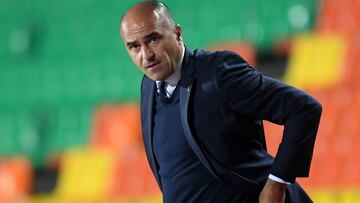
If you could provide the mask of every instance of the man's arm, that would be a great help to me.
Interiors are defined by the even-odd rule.
[[[268,179],[266,183],[259,196],[259,203],[283,203],[285,199],[285,194],[286,184],[284,184]]]
[[[281,143],[274,161],[273,167],[269,173],[285,181],[293,183],[297,177],[304,177],[308,175],[316,135],[321,113],[321,105],[314,99],[302,91],[271,78],[263,76],[262,74],[254,69],[240,57],[238,55],[229,53],[229,55],[224,63],[220,65],[215,74],[215,81],[219,92],[229,107],[240,113],[256,119],[268,120],[276,124],[284,125],[284,131]]]
[[[266,183],[259,196],[259,203],[283,203],[285,199],[285,190],[287,185],[292,184],[270,174]]]

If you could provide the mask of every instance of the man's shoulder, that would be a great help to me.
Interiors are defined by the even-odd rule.
[[[154,81],[150,79],[150,78],[145,75],[143,75],[141,82],[141,89],[143,92],[144,88],[150,88],[152,84],[153,86],[154,82]]]
[[[194,55],[196,59],[199,63],[208,63],[213,65],[217,65],[223,63],[233,63],[246,62],[240,55],[234,52],[228,50],[212,51],[205,50],[201,49],[197,49],[195,50],[194,51]]]

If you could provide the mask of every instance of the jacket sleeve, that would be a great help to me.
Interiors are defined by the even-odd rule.
[[[320,104],[312,97],[300,90],[285,84],[277,80],[264,76],[249,65],[249,64],[236,54],[228,53],[227,57],[223,58],[215,73],[214,78],[215,83],[220,95],[228,106],[239,113],[244,114],[254,119],[258,119],[267,120],[277,124],[284,125],[283,137],[276,156],[270,173],[288,182],[294,182],[296,177],[308,177],[316,135],[320,119],[322,108]]]

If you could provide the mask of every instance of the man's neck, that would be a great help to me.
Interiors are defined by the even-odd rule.
[[[180,79],[181,75],[181,70],[184,58],[185,51],[185,47],[182,43],[182,48],[181,46],[182,52],[181,57],[179,62],[174,72],[175,73],[173,73],[164,81],[171,85],[174,86],[176,86]]]

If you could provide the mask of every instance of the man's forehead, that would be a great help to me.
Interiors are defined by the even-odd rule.
[[[132,23],[124,24],[123,28],[122,29],[123,35],[127,37],[128,38],[137,37],[135,38],[141,37],[147,35],[147,33],[150,33],[156,31],[158,26],[157,26],[153,23],[149,23],[143,22],[141,23]]]
[[[129,38],[129,37],[133,37],[140,38],[147,35],[148,33],[157,32],[161,33],[164,32],[164,29],[169,28],[168,22],[166,20],[162,19],[151,19],[147,18],[147,19],[134,20],[128,21],[123,21],[121,28],[123,36]]]
[[[164,23],[164,21],[160,20],[145,19],[141,19],[139,20],[123,21],[121,28],[123,33],[135,33],[149,31],[153,30],[157,30],[165,26]]]

